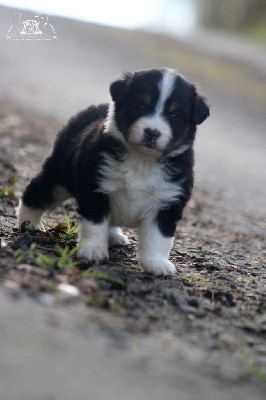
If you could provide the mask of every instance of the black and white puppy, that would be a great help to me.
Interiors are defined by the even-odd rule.
[[[47,158],[40,173],[32,180],[25,190],[17,211],[19,228],[24,221],[29,230],[39,229],[42,215],[47,210],[71,197],[75,198],[80,218],[79,240],[80,244],[78,253],[80,257],[98,262],[108,259],[108,245],[123,245],[128,243],[128,239],[122,232],[120,226],[138,228],[139,238],[139,257],[142,268],[156,275],[166,275],[175,273],[175,267],[168,259],[174,238],[176,223],[181,219],[183,210],[191,194],[193,183],[193,144],[197,125],[201,124],[209,115],[209,109],[204,98],[198,93],[195,87],[175,71],[163,68],[123,74],[123,78],[112,83],[110,89],[112,103],[89,107],[72,118],[58,134],[51,156]]]

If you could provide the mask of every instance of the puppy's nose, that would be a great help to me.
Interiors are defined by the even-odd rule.
[[[149,142],[154,142],[159,138],[161,134],[157,129],[145,128],[144,131],[144,141]]]

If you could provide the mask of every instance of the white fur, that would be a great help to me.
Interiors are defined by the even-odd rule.
[[[109,229],[109,245],[112,246],[121,246],[129,244],[129,241],[127,236],[123,234],[122,229],[119,227],[115,227],[111,226]]]
[[[104,125],[104,132],[109,134],[111,133],[113,137],[114,137],[118,139],[125,144],[126,143],[125,139],[123,135],[118,128],[115,121],[115,104],[112,100],[109,104],[107,116]]]
[[[108,260],[109,256],[108,251],[108,220],[106,219],[101,223],[95,224],[85,219],[82,219],[80,224],[79,235],[79,239],[80,247],[78,251],[78,255],[83,258],[97,262],[104,260]]]
[[[156,112],[159,116],[163,111],[164,107],[166,101],[170,96],[173,90],[174,85],[175,81],[176,75],[174,71],[170,69],[165,69],[163,73],[163,75],[162,79],[159,84],[160,94],[156,107]]]
[[[105,161],[101,168],[100,191],[109,195],[111,212],[110,219],[111,224],[116,226],[139,227],[140,221],[146,218],[153,218],[161,208],[168,204],[177,200],[182,193],[182,187],[178,184],[167,181],[167,172],[163,172],[162,165],[153,158],[131,150],[124,161],[117,161],[103,152]]]
[[[16,210],[17,220],[19,230],[20,229],[23,222],[29,222],[29,223],[25,225],[25,229],[29,230],[33,230],[42,229],[41,220],[41,218],[44,212],[44,210],[37,209],[33,209],[23,204],[22,200],[20,200],[18,206]]]
[[[139,229],[139,254],[140,262],[142,266],[145,271],[150,272],[157,276],[162,275],[170,275],[175,274],[176,270],[173,264],[168,259],[170,251],[172,247],[174,238],[172,237],[168,238],[163,236],[160,232],[156,224],[152,221],[145,220]]]

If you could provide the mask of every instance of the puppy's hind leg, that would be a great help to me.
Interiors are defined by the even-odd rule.
[[[109,246],[123,246],[129,244],[129,241],[127,236],[123,234],[122,229],[119,227],[111,226],[109,229]]]
[[[31,230],[41,229],[41,219],[44,212],[70,197],[69,193],[57,184],[53,174],[48,164],[48,169],[47,166],[48,162],[46,162],[41,173],[31,180],[30,184],[26,188],[21,199],[20,200],[19,205],[16,211],[18,223],[18,228],[21,229],[23,223],[25,223],[24,229]]]
[[[16,211],[18,224],[19,229],[23,228],[29,230],[33,230],[42,229],[41,220],[42,216],[47,209],[51,207],[54,202],[53,189],[54,191],[54,185],[49,184],[49,187],[47,184],[47,179],[44,183],[44,178],[41,173],[31,181],[24,192],[22,197],[19,202],[19,205]]]
[[[35,209],[26,205],[23,201],[23,197],[21,200],[20,198],[19,204],[16,210],[16,212],[18,228],[22,230],[22,228],[29,230],[33,230],[42,229],[41,220],[42,216],[45,211],[45,209]]]

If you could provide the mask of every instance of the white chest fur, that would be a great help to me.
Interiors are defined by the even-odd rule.
[[[100,191],[110,195],[111,221],[112,225],[132,227],[137,227],[143,218],[154,218],[160,208],[164,207],[171,202],[175,202],[182,193],[181,184],[169,182],[166,174],[163,170],[161,165],[152,158],[134,152],[130,152],[124,161],[116,161],[108,155],[104,154],[105,162],[100,171],[102,176],[100,183]]]

